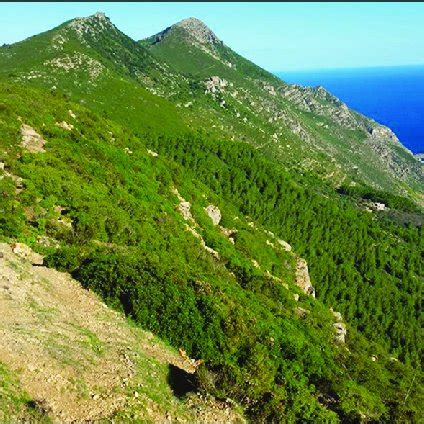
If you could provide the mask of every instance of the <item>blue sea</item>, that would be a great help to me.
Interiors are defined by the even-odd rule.
[[[386,67],[307,71],[291,72],[279,72],[275,74],[288,83],[294,83],[306,86],[314,86],[321,85],[344,102],[351,108],[374,119],[374,120],[391,128],[406,147],[415,153],[424,153],[424,65],[420,66]]]

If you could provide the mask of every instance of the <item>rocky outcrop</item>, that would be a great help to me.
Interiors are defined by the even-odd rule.
[[[310,295],[315,298],[315,290],[312,285],[310,279],[307,263],[304,259],[298,257],[297,261],[295,273],[297,286],[306,294]]]
[[[331,118],[335,122],[345,127],[352,128],[357,128],[359,124],[355,116],[344,103],[330,93],[321,86],[315,87],[305,87],[298,85],[286,85],[279,88],[279,91],[282,96],[288,99],[294,104],[302,110]]]
[[[282,246],[285,251],[290,252],[292,249],[291,245],[285,241],[281,239],[278,239],[277,242]]]
[[[83,43],[87,37],[93,38],[94,40],[98,40],[102,33],[106,31],[111,31],[118,32],[117,28],[113,25],[108,17],[102,12],[98,12],[93,15],[86,17],[73,19],[64,29],[68,30],[72,30]],[[63,33],[59,35],[63,37]]]
[[[20,128],[22,139],[21,144],[22,148],[26,150],[31,153],[38,153],[45,152],[44,147],[46,143],[42,136],[37,133],[31,126],[22,123],[21,130]]]
[[[222,42],[203,22],[195,18],[191,17],[181,21],[173,26],[180,28],[186,31],[193,39],[202,44],[222,44]]]
[[[74,52],[72,55],[66,54],[60,57],[56,57],[50,60],[44,61],[44,66],[55,69],[63,70],[65,73],[74,72],[80,70],[87,72],[90,78],[90,81],[94,81],[101,75],[105,68],[99,61],[83,53],[79,52]]]
[[[30,247],[25,244],[15,242],[17,243],[12,243],[10,246],[13,253],[20,257],[24,259],[33,265],[43,265],[43,256],[33,251]]]
[[[161,42],[170,35],[178,33],[178,36],[183,35],[187,44],[197,47],[204,53],[219,61],[224,65],[230,68],[235,68],[234,64],[222,57],[216,47],[223,45],[223,42],[201,21],[195,18],[187,18],[169,27],[153,36],[148,38],[148,42],[153,45]]]
[[[275,96],[277,95],[275,94],[277,94],[274,86],[269,84],[264,83],[263,87],[270,95]]]
[[[221,220],[221,213],[218,207],[211,204],[204,208],[206,212],[211,219],[214,225],[218,225]]]
[[[188,202],[180,195],[179,191],[175,188],[173,188],[172,191],[177,197],[179,201],[177,208],[180,213],[186,221],[190,221],[194,223],[194,220],[191,214],[190,210],[191,206],[189,202]]]
[[[185,220],[193,221],[193,218],[191,214],[190,207],[191,207],[190,203],[186,201],[183,201],[179,203],[178,208],[179,211]]]
[[[224,91],[227,86],[228,86],[228,82],[224,79],[222,79],[218,76],[213,76],[208,79],[204,83],[206,88],[205,93],[206,94],[211,93],[209,94],[214,94],[221,91]]]
[[[413,156],[411,152],[402,145],[392,130],[348,108],[348,106],[321,86],[315,87],[305,87],[298,85],[282,85],[277,88],[277,92],[301,110],[332,120],[336,125],[329,125],[323,122],[317,122],[317,125],[336,133],[344,129],[356,130],[362,132],[368,146],[375,155],[375,160],[379,160],[386,170],[405,181],[413,181],[421,185],[424,181],[424,170],[417,161],[412,161]],[[294,134],[298,135],[306,143],[314,140],[309,128],[303,128],[299,120],[285,116],[284,121]],[[275,122],[275,116],[270,116],[268,122]],[[353,145],[350,148],[352,152],[358,153]],[[325,151],[329,154],[330,150]]]
[[[65,121],[60,121],[62,122],[56,122],[56,126],[57,126],[68,131],[70,131],[75,127],[71,124],[69,124]]]
[[[213,249],[207,246],[203,238],[196,229],[198,226],[197,222],[194,219],[192,215],[190,210],[191,204],[182,197],[176,188],[172,188],[172,192],[178,197],[179,203],[177,207],[178,210],[185,220],[189,222],[189,224],[186,224],[186,228],[193,236],[199,240],[202,246],[205,250],[211,254],[216,258],[219,259],[219,253]]]
[[[222,217],[220,209],[216,206],[215,206],[211,204],[204,208],[204,209],[212,221],[215,226],[219,226],[219,228],[222,234],[233,244],[235,244],[235,242],[234,237],[238,230],[234,229],[230,229],[219,225],[220,222]]]
[[[332,313],[336,321],[333,325],[335,332],[335,340],[336,342],[341,344],[345,343],[345,339],[347,332],[346,326],[343,320],[341,313],[334,311],[331,307],[330,310]]]

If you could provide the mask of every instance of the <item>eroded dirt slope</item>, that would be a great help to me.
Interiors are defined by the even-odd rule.
[[[56,422],[62,422],[94,420],[139,420],[146,422],[243,422],[242,418],[229,404],[204,397],[194,392],[183,397],[178,397],[172,382],[175,370],[182,376],[192,371],[189,361],[166,346],[151,334],[131,326],[121,314],[108,308],[95,294],[84,289],[67,274],[38,265],[33,265],[30,257],[24,257],[3,242],[0,246],[0,362],[19,382],[22,388],[32,400],[32,404],[48,418]],[[5,406],[0,404],[0,411]]]

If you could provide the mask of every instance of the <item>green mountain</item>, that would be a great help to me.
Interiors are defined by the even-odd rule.
[[[197,19],[188,18],[139,43],[149,48],[154,57],[180,72],[185,77],[193,79],[199,88],[190,92],[193,113],[209,117],[210,121],[222,126],[227,136],[246,140],[262,150],[269,156],[304,170],[313,170],[334,185],[350,180],[370,184],[378,188],[407,193],[413,188],[421,202],[424,179],[423,168],[408,150],[403,147],[391,130],[353,111],[322,87],[311,88],[285,84],[281,80],[245,59],[226,46],[213,32]],[[220,106],[217,113],[212,106]]]
[[[390,130],[353,111],[321,87],[308,88],[286,84],[276,77],[243,58],[226,46],[201,22],[191,17],[138,44],[118,30],[103,13],[86,18],[75,19],[47,32],[11,46],[0,48],[0,73],[14,80],[58,89],[103,113],[111,113],[125,125],[130,125],[137,131],[159,127],[162,133],[167,127],[172,134],[182,130],[181,120],[195,129],[208,128],[211,135],[249,142],[268,156],[298,172],[312,172],[336,187],[343,183],[363,183],[410,197],[422,205],[424,176],[422,164],[401,144]],[[145,110],[142,116],[137,111],[141,109]]]
[[[175,414],[188,415],[186,394],[193,390],[222,401],[228,398],[243,407],[243,415],[255,422],[419,422],[422,411],[422,339],[421,288],[424,277],[421,264],[423,251],[422,212],[418,205],[422,191],[422,166],[403,148],[389,130],[348,109],[326,91],[288,85],[231,51],[202,23],[190,18],[142,42],[135,42],[117,29],[102,13],[90,17],[75,19],[47,32],[0,49],[0,187],[1,193],[0,242],[25,243],[44,256],[45,265],[71,274],[85,288],[95,291],[109,306],[125,313],[134,324],[150,331],[190,357],[199,359],[194,376],[179,375],[176,382],[184,402]],[[134,380],[157,405],[163,413],[171,401],[163,366],[160,370],[161,392],[155,393],[151,381]],[[0,364],[28,392],[32,391],[0,341]],[[57,419],[47,390],[53,383],[46,380],[46,397],[34,403],[38,410],[29,416]],[[15,408],[10,385],[3,384],[7,403],[0,403],[2,412]],[[101,419],[126,417],[127,408],[102,415]],[[151,415],[140,402],[134,416]],[[47,319],[44,331],[51,332],[57,321]],[[14,299],[5,289],[3,302]],[[27,272],[22,271],[19,278],[29,282]],[[155,367],[148,361],[146,375]]]
[[[3,46],[0,50],[0,71],[2,76],[13,81],[43,87],[53,91],[58,91],[104,114],[112,114],[126,125],[133,125],[137,128],[154,128],[160,126],[162,133],[168,128],[174,134],[183,129],[178,113],[173,105],[159,97],[153,95],[145,88],[149,86],[149,79],[163,81],[170,73],[153,58],[151,54],[116,28],[103,14],[99,13],[87,18],[79,18],[65,23],[54,29],[10,46]],[[143,115],[138,112],[143,109]]]

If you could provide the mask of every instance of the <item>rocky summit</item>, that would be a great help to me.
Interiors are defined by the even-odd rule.
[[[144,40],[132,40],[100,12],[92,16],[76,18],[20,42],[0,47],[0,422],[45,422],[354,423],[417,423],[422,420],[423,342],[421,309],[423,273],[423,163],[400,144],[395,134],[388,128],[356,112],[322,87],[290,85],[231,50],[201,20],[187,18]]]
[[[191,38],[198,42],[202,44],[222,44],[222,42],[203,22],[195,18],[190,18],[180,21],[173,26],[184,30]]]

